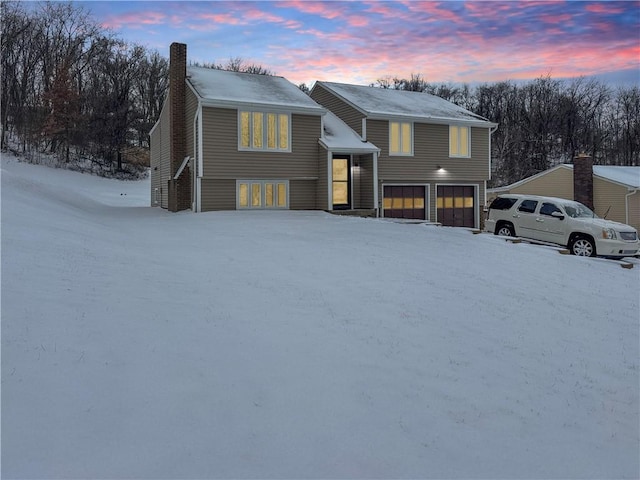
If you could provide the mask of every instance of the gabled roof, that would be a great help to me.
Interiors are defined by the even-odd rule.
[[[199,67],[187,67],[187,80],[197,95],[202,99],[203,103],[218,106],[236,106],[240,104],[268,108],[284,109],[322,115],[326,110],[315,102],[297,87],[283,77],[235,72]]]
[[[636,188],[640,188],[640,166],[614,166],[594,165],[593,167],[594,175],[607,180],[622,184],[628,187]],[[567,165],[572,169],[574,165]]]
[[[598,177],[602,179],[617,183],[630,188],[640,188],[640,166],[615,166],[593,165],[593,171],[594,177]],[[546,175],[559,169],[567,169],[573,171],[573,164],[561,164],[544,171],[516,182],[509,185],[488,189],[487,192],[495,193],[506,190],[510,190],[516,188],[533,180]]]
[[[323,134],[319,141],[320,144],[330,151],[348,153],[369,153],[378,152],[380,149],[373,144],[367,141],[363,141],[362,138],[337,116],[331,112],[327,112],[323,119]]]
[[[478,125],[489,127],[498,125],[478,115],[437,96],[422,92],[415,92],[329,82],[316,82],[314,89],[319,85],[328,90],[368,117],[384,119],[403,117],[428,123],[456,123]]]

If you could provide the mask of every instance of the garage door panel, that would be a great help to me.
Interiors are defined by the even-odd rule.
[[[426,203],[425,198],[425,186],[384,186],[383,192],[384,198],[384,216],[390,218],[421,219],[426,219],[426,214],[425,207]]]
[[[438,221],[445,226],[464,227],[475,228],[475,190],[474,186],[464,185],[458,186],[437,186],[437,209]]]

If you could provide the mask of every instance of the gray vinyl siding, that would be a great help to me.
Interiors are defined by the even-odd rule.
[[[318,158],[319,154],[318,139],[320,135],[321,121],[320,116],[291,114],[291,152],[243,151],[238,150],[238,112],[234,109],[203,107],[203,173],[201,197],[203,211],[236,209],[236,180],[247,179],[274,179],[289,180],[289,209],[317,209]]]
[[[312,210],[317,208],[316,196],[317,180],[289,180],[289,208],[293,210]]]
[[[369,155],[355,156],[354,159],[360,167],[356,169],[358,176],[358,183],[357,190],[354,194],[354,208],[359,209],[366,209],[375,208],[373,197],[374,188],[373,185],[373,157],[370,153]]]
[[[365,115],[353,107],[325,89],[320,83],[313,90],[311,94],[311,98],[318,103],[329,110],[341,119],[353,130],[360,135],[362,135],[362,120]]]
[[[328,181],[328,152],[319,146],[318,147],[318,176],[316,196],[316,208],[324,210],[328,210],[328,188],[329,190]]]
[[[236,179],[249,178],[254,179],[265,178],[290,179],[303,177],[317,179],[318,171],[317,163],[318,152],[317,143],[320,136],[321,121],[319,116],[291,114],[291,152],[243,151],[238,151],[238,110],[206,107],[203,110],[203,178],[228,179]]]
[[[155,190],[158,189],[158,192],[162,193],[162,181],[161,177],[162,159],[162,127],[161,123],[158,123],[150,135],[150,165],[151,187],[151,195],[150,202],[151,206],[160,206],[162,203],[155,203]]]
[[[236,181],[232,179],[209,179],[203,178],[201,181],[202,192],[201,190],[201,202],[202,211],[223,210],[236,210]]]
[[[160,118],[160,135],[161,143],[160,148],[161,152],[160,159],[160,167],[161,205],[162,208],[168,208],[168,182],[171,176],[170,153],[170,111],[169,102],[165,102]]]
[[[388,121],[368,119],[367,124],[367,136],[369,141],[382,149],[378,160],[379,180],[393,181],[411,178],[415,181],[422,180],[455,182],[459,181],[480,180],[489,180],[489,128],[471,127],[471,158],[449,158],[449,126],[445,125],[418,123],[414,123],[414,154],[410,156],[389,156],[389,130]],[[445,171],[441,172],[436,171],[439,164]]]

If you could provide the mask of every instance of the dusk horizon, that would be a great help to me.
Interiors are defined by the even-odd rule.
[[[125,41],[139,44],[168,58],[169,45],[174,42],[187,43],[189,61],[193,63],[226,64],[231,58],[242,58],[246,63],[259,65],[297,84],[311,85],[316,81],[334,81],[367,85],[386,78],[409,78],[413,73],[431,83],[478,84],[505,81],[526,81],[545,76],[559,79],[593,77],[614,86],[640,85],[640,2],[576,2],[570,1],[548,2],[449,1],[441,2],[406,1],[294,1],[138,2],[83,1],[71,3],[84,7],[99,25]]]

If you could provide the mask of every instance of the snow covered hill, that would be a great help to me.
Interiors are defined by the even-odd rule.
[[[2,478],[639,478],[639,383],[640,265],[628,270],[611,261],[560,255],[553,248],[509,243],[490,235],[473,235],[467,230],[335,216],[320,212],[252,212],[172,213],[148,207],[149,182],[122,182],[21,163],[2,154]]]

